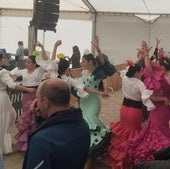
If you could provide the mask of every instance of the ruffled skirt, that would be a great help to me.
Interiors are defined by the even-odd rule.
[[[109,128],[108,128],[102,123],[98,117],[99,116],[100,108],[101,102],[100,104],[100,99],[97,95],[93,94],[91,94],[86,98],[84,98],[80,100],[80,106],[82,110],[83,114],[83,118],[85,119],[88,124],[90,129],[91,139],[91,143],[90,147],[89,156],[95,156],[95,157],[99,156],[103,153],[105,152],[107,145],[108,147],[110,137],[110,133]]]
[[[10,133],[12,128],[15,124],[16,117],[16,113],[13,107],[8,95],[6,91],[0,91],[0,145],[3,154],[11,153],[12,151],[12,144],[11,135]]]
[[[118,122],[114,123],[113,122],[110,124],[111,136],[110,144],[107,151],[102,157],[103,162],[108,166],[109,166],[113,169],[130,169],[133,167],[133,163],[129,155],[122,149],[121,145],[128,140],[129,140],[135,137],[136,136],[138,136],[142,128],[141,126],[142,122],[142,110],[140,109],[130,107],[122,106],[120,112],[120,119],[122,119]]]
[[[150,117],[146,125],[141,132],[139,136],[138,136],[133,139],[126,142],[122,145],[123,149],[125,149],[133,160],[135,164],[142,162],[150,161],[154,159],[153,154],[153,153],[155,150],[157,151],[170,145],[170,138],[167,138],[163,132],[162,132],[160,127],[152,123]]]
[[[29,134],[31,134],[35,129],[35,122],[34,113],[29,110],[29,107],[32,102],[35,98],[35,96],[31,94],[28,93],[24,93],[23,95],[23,99],[22,103],[24,112],[23,112],[19,118],[18,117],[16,128],[17,126],[18,132],[15,136],[15,139],[18,141],[14,144],[14,148],[15,150],[26,151],[27,147],[27,142]]]

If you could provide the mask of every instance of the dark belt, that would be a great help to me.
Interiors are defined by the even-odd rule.
[[[141,109],[142,107],[142,102],[141,101],[137,101],[129,99],[128,99],[124,97],[123,101],[123,105],[130,107],[139,108]]]

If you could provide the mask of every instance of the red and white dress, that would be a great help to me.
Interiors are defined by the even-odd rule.
[[[122,105],[120,111],[120,121],[116,122],[112,122],[110,125],[111,135],[110,146],[109,146],[107,151],[102,157],[103,160],[105,164],[109,166],[113,169],[131,169],[132,167],[132,162],[129,156],[126,151],[123,150],[121,145],[128,140],[130,140],[136,136],[141,132],[142,128],[142,122],[143,118],[142,107],[143,103],[146,106],[148,111],[153,110],[155,107],[153,103],[149,99],[153,92],[152,90],[148,90],[142,81],[136,78],[124,76],[122,79],[122,89],[124,96],[123,104]]]

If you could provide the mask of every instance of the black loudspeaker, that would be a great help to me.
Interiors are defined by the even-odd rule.
[[[47,30],[56,32],[56,30],[55,28],[57,24],[59,16],[59,6],[60,0],[36,0],[34,5],[33,18],[30,22],[30,26],[35,26],[36,29],[41,29],[45,31]]]

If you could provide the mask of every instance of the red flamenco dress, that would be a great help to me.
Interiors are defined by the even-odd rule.
[[[110,124],[111,136],[110,144],[106,153],[101,157],[103,161],[106,165],[111,167],[113,169],[132,169],[133,165],[133,162],[131,158],[126,151],[122,148],[122,144],[129,140],[130,140],[139,135],[142,129],[142,122],[143,118],[142,107],[142,102],[146,107],[147,105],[148,110],[154,109],[155,107],[151,101],[149,99],[153,92],[153,91],[146,89],[146,87],[142,81],[138,79],[134,78],[129,78],[125,76],[122,80],[122,89],[125,99],[124,97],[123,103],[120,110],[120,121],[116,122],[113,122]],[[131,99],[127,99],[127,95],[131,94]],[[129,106],[127,103],[130,101]],[[136,89],[138,90],[133,90]]]
[[[136,137],[131,140],[127,141],[122,144],[122,148],[128,153],[130,157],[134,162],[136,164],[142,162],[150,161],[154,159],[153,155],[153,151],[157,151],[170,145],[170,130],[169,126],[170,118],[170,106],[165,106],[164,102],[158,101],[160,102],[153,102],[156,107],[154,110],[150,111],[149,117],[147,121],[140,134]],[[145,67],[144,72],[144,78],[145,76],[144,82],[148,89],[153,89],[155,94],[155,95],[162,96],[169,98],[170,94],[170,86],[166,80],[164,72],[160,66],[154,63],[151,63],[154,71],[154,75],[151,76],[147,69]]]

